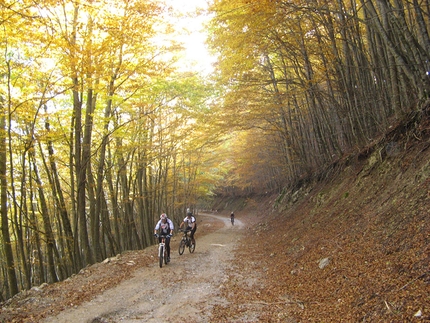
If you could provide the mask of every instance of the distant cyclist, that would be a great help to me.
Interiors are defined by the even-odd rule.
[[[230,215],[232,225],[234,225],[234,218],[235,216],[233,210]]]
[[[154,230],[154,235],[157,239],[158,238],[160,244],[162,238],[158,235],[162,235],[166,236],[165,240],[165,244],[167,253],[167,261],[170,262],[170,239],[173,234],[174,226],[173,222],[169,219],[165,213],[161,214],[160,219],[157,223]],[[157,231],[159,231],[159,234],[157,234]]]
[[[194,236],[195,230],[196,232],[197,226],[196,220],[195,218],[191,212],[187,212],[187,216],[186,217],[180,225],[180,228],[182,228],[185,224],[186,226],[185,230],[189,230],[191,231],[190,236],[191,239],[193,244],[195,243]]]

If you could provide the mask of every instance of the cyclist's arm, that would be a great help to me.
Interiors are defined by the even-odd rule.
[[[170,235],[173,235],[174,226],[173,221],[172,222],[169,218],[169,225],[170,231]]]

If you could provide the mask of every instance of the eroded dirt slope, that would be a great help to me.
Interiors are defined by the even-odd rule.
[[[303,185],[265,204],[265,210],[260,209],[258,213],[262,218],[259,225],[250,231],[237,255],[238,259],[245,259],[239,271],[235,271],[224,291],[224,295],[232,301],[233,306],[216,308],[215,315],[220,321],[228,322],[240,313],[259,308],[260,312],[259,321],[264,322],[430,322],[430,146],[428,121],[424,122],[412,131],[395,130],[378,145],[359,155],[335,164],[323,181]],[[260,286],[247,288],[243,281],[256,272],[265,272]],[[247,200],[247,205],[262,205],[264,201]]]

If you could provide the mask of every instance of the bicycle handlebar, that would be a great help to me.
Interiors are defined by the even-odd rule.
[[[156,238],[167,238],[168,237],[172,235],[168,235],[162,234],[163,235],[158,234],[158,235],[154,237]]]

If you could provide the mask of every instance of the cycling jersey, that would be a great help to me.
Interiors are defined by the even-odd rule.
[[[192,224],[195,223],[195,228],[196,226],[196,218],[195,220],[194,216],[189,217],[191,218],[186,217],[183,221],[189,230],[190,229],[192,228]]]
[[[161,219],[158,221],[155,227],[155,230],[160,230],[160,234],[167,235],[168,233],[169,235],[171,230],[174,230],[174,225],[172,221],[168,218],[167,219],[166,223],[163,223]]]

